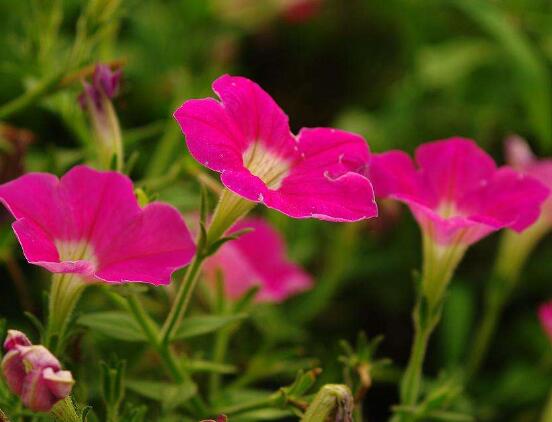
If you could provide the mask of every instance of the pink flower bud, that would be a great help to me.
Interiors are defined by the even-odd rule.
[[[28,338],[22,333],[11,329],[4,344],[6,352],[1,364],[3,372],[10,390],[21,398],[24,405],[35,412],[49,412],[53,405],[70,394],[74,382],[71,372],[62,370],[60,362],[48,349],[41,345],[32,345]]]

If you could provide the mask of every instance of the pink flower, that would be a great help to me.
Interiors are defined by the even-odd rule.
[[[54,273],[74,273],[86,279],[113,283],[130,282],[145,282],[157,285],[170,283],[171,272],[189,263],[196,250],[190,234],[179,212],[168,204],[152,203],[141,210],[133,193],[132,183],[128,177],[116,172],[100,172],[86,166],[76,166],[60,179],[53,175],[45,173],[30,173],[0,186],[0,199],[15,218],[13,229],[29,262],[43,267]]]
[[[207,259],[204,265],[204,274],[209,281],[214,282],[218,271],[222,273],[227,294],[232,298],[237,298],[244,294],[249,288],[258,285],[259,291],[256,297],[257,301],[280,302],[293,295],[308,289],[312,286],[312,278],[298,266],[287,259],[284,242],[279,234],[268,224],[260,218],[245,218],[233,226],[228,233],[232,233],[246,228],[254,228],[252,232],[246,233],[236,240],[227,243],[213,256]]]
[[[552,159],[537,159],[534,155],[526,141],[517,136],[512,136],[506,140],[506,157],[508,164],[517,170],[533,177],[537,179],[547,187],[552,190]],[[543,206],[542,216],[547,220],[549,224],[552,224],[552,195],[550,195]]]
[[[460,138],[453,138],[445,140],[427,143],[417,148],[414,162],[405,152],[393,151],[374,155],[370,173],[378,196],[394,198],[408,205],[425,234],[441,245],[460,244],[467,246],[479,240],[492,232],[505,227],[521,232],[533,223],[540,215],[540,206],[548,195],[548,189],[532,177],[527,177],[507,167],[498,168],[490,156],[477,146],[474,141]]]
[[[296,137],[290,131],[287,117],[270,96],[255,83],[245,78],[225,75],[213,82],[213,90],[222,98],[220,102],[212,98],[188,100],[174,114],[186,137],[187,146],[195,159],[210,169],[221,173],[221,181],[231,191],[251,201],[260,202],[289,216],[296,218],[315,218],[333,221],[354,221],[377,216],[377,210],[370,181],[364,174],[370,159],[369,147],[359,135],[328,128],[302,129]]]
[[[539,307],[538,313],[541,324],[544,330],[549,337],[552,342],[552,299]]]
[[[40,345],[33,346],[25,334],[15,330],[9,330],[7,338],[4,344],[4,348],[7,352],[2,361],[2,369],[8,385],[11,391],[21,398],[24,405],[35,412],[49,412],[53,405],[70,394],[74,382],[71,372],[62,370],[59,362],[48,349]]]

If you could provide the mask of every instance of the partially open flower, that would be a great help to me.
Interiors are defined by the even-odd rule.
[[[407,204],[422,229],[424,244],[424,292],[432,302],[437,303],[468,246],[500,228],[508,228],[521,232],[534,223],[540,213],[540,207],[549,194],[548,189],[535,178],[521,174],[508,167],[498,168],[490,156],[477,146],[474,141],[461,138],[453,138],[445,140],[427,143],[417,148],[414,162],[405,152],[392,151],[374,155],[370,171],[377,195],[398,200]]]
[[[83,91],[78,99],[82,108],[86,110],[89,114],[97,144],[98,152],[101,164],[106,168],[110,168],[114,157],[119,170],[122,167],[123,155],[123,147],[121,134],[117,116],[112,104],[111,99],[116,96],[119,90],[120,81],[122,74],[121,70],[112,71],[108,65],[98,64],[95,69],[92,84],[83,80]]]
[[[204,273],[209,281],[214,282],[220,270],[223,277],[225,289],[230,298],[238,298],[253,286],[260,286],[256,299],[260,301],[273,302],[280,302],[293,295],[310,288],[312,284],[312,278],[298,266],[287,259],[283,239],[270,225],[260,218],[245,218],[237,223],[229,230],[228,234],[247,228],[253,228],[254,230],[243,235],[238,239],[227,243],[213,256],[207,259],[204,265]]]
[[[140,208],[134,195],[132,183],[128,177],[116,172],[101,172],[85,166],[76,166],[60,179],[53,175],[45,173],[30,173],[0,186],[0,200],[16,219],[13,228],[28,261],[56,273],[73,273],[91,281],[102,281],[110,283],[133,282],[144,282],[157,285],[170,283],[170,273],[189,263],[196,249],[190,234],[179,212],[168,204],[156,203]]]
[[[23,333],[15,330],[9,330],[4,346],[6,353],[2,361],[2,370],[11,391],[20,397],[24,405],[35,412],[49,412],[55,404],[70,394],[74,381],[70,372],[61,369],[61,364],[53,354],[42,345],[33,345]]]
[[[376,216],[377,212],[371,184],[365,174],[370,158],[370,153],[366,143],[359,135],[328,128],[302,129],[296,137],[290,131],[287,117],[270,96],[255,83],[245,78],[225,75],[214,81],[213,90],[222,98],[220,102],[212,98],[189,100],[176,111],[175,116],[185,135],[188,148],[195,159],[210,169],[221,173],[221,181],[230,191],[250,201],[262,203],[293,218],[314,218],[333,221],[355,221]]]
[[[552,299],[539,307],[538,313],[541,324],[544,330],[549,337],[549,338],[552,343]]]

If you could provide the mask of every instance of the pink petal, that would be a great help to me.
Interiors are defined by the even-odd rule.
[[[111,239],[111,243],[104,243],[96,247],[100,267],[96,274],[97,279],[110,282],[145,282],[155,284],[168,284],[173,271],[189,263],[195,252],[195,246],[192,240],[190,233],[178,211],[169,205],[158,203],[152,203],[117,227],[107,227],[102,236],[106,239]]]
[[[21,353],[21,357],[24,362],[28,366],[32,368],[41,368],[50,367],[56,370],[60,370],[61,368],[60,362],[58,360],[47,348],[41,345],[34,345],[30,346],[18,346]]]
[[[372,182],[377,196],[383,198],[400,194],[416,195],[421,192],[418,181],[419,177],[413,162],[411,158],[405,152],[396,150],[397,151],[389,151],[384,153],[374,154],[370,163],[370,178]]]
[[[221,172],[230,169],[238,169],[243,168],[242,152],[247,148],[247,142],[236,125],[219,102],[211,98],[206,99],[190,100],[185,103],[175,112],[174,116],[186,138],[186,144],[191,154],[196,160],[212,170]]]
[[[517,170],[523,171],[535,161],[536,161],[533,153],[527,142],[522,138],[516,135],[509,137],[505,142],[505,150],[506,160],[508,164]]]
[[[459,201],[459,210],[469,214],[472,220],[484,223],[496,229],[508,227],[519,232],[522,231],[536,221],[540,214],[540,204],[549,196],[549,190],[534,178],[520,174],[507,167],[502,167],[488,182],[471,192]]]
[[[30,371],[26,375],[21,394],[21,400],[25,406],[34,412],[49,412],[54,404],[59,400],[52,395],[42,377],[43,373],[43,368],[38,368]]]
[[[280,188],[276,191],[269,190],[263,200],[268,207],[276,209],[291,217],[298,218],[312,217],[330,221],[355,221],[376,216],[377,212],[372,186],[366,174],[370,156],[368,146],[360,136],[350,133],[333,129],[318,128],[316,129],[302,129],[298,137],[299,146],[302,156],[302,160],[295,162],[288,176],[284,179]]]
[[[87,277],[113,282],[132,281],[142,281],[157,284],[167,283],[173,270],[188,263],[195,250],[191,237],[179,213],[168,205],[156,204],[141,210],[134,195],[132,182],[128,177],[116,172],[101,172],[85,166],[76,166],[59,180],[48,174],[35,174],[23,177],[0,187],[0,198],[17,219],[13,226],[29,262],[42,266],[53,272],[68,272],[81,274]],[[65,255],[60,263],[60,250]]]
[[[421,170],[423,184],[430,191],[436,204],[443,201],[454,203],[455,199],[461,197],[467,192],[478,187],[481,182],[491,177],[497,167],[489,155],[477,146],[474,141],[462,138],[451,138],[446,140],[426,143],[416,149],[416,161]]]
[[[7,331],[8,333],[4,342],[4,348],[7,352],[13,349],[17,346],[30,346],[32,343],[24,333],[20,331],[11,329]]]
[[[16,349],[12,349],[3,357],[1,365],[4,377],[11,391],[16,395],[20,395],[23,389],[23,384],[26,373],[21,356],[20,351]]]
[[[256,83],[246,78],[223,75],[213,83],[213,89],[221,99],[224,108],[228,115],[240,130],[242,137],[246,142],[245,148],[253,142],[260,142],[270,151],[284,158],[294,158],[296,154],[296,143],[290,131],[288,118],[272,98]]]
[[[302,269],[287,259],[283,240],[277,232],[263,220],[258,218],[246,218],[235,225],[229,233],[248,227],[255,228],[253,231],[242,236],[237,240],[228,243],[219,250],[216,255],[208,259],[205,265],[205,273],[209,279],[214,280],[218,271],[223,271],[225,287],[230,297],[237,298],[244,294],[248,289],[256,285],[261,286],[256,300],[265,301],[281,301],[296,293],[306,290],[312,286],[312,280]]]
[[[49,367],[43,370],[42,377],[44,382],[46,386],[52,395],[59,400],[64,398],[70,395],[73,386],[75,382],[70,371],[55,371]]]

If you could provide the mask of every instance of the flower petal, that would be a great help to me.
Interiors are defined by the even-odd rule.
[[[25,406],[34,412],[49,412],[54,404],[59,400],[52,395],[42,377],[43,372],[43,368],[38,368],[30,371],[26,375],[21,394],[21,400]]]
[[[452,138],[445,140],[426,143],[416,149],[416,161],[420,168],[423,182],[433,197],[436,205],[442,202],[454,203],[456,198],[462,197],[465,193],[478,187],[481,182],[491,177],[497,167],[492,158],[471,140],[462,138]]]
[[[1,365],[3,374],[8,386],[13,393],[17,395],[20,395],[23,389],[23,383],[26,374],[20,351],[16,349],[11,350],[3,357]]]
[[[257,295],[257,300],[264,301],[279,302],[298,292],[306,290],[312,286],[312,279],[298,266],[287,259],[284,242],[278,233],[261,218],[246,218],[235,224],[229,232],[230,233],[247,228],[254,228],[252,232],[243,235],[238,239],[224,245],[214,256],[209,258],[205,264],[205,272],[208,279],[215,280],[217,271],[222,271],[226,290],[230,297],[238,298],[250,288],[256,285],[261,286]]]
[[[317,128],[315,129],[302,129],[298,137],[302,160],[295,163],[287,177],[283,179],[281,187],[275,191],[269,190],[263,200],[267,206],[278,210],[291,217],[300,218],[313,217],[330,221],[355,221],[376,216],[377,212],[372,186],[368,178],[364,176],[366,172],[370,156],[368,146],[360,136],[350,133],[333,129]]]
[[[212,170],[219,172],[228,169],[236,169],[243,168],[242,152],[247,148],[246,142],[241,133],[220,103],[210,97],[206,99],[190,100],[177,109],[174,116],[186,138],[186,144],[191,154],[196,160]]]
[[[180,214],[176,209],[168,205],[159,203],[152,203],[117,228],[107,228],[107,232],[102,235],[112,241],[95,249],[99,260],[99,268],[95,276],[99,280],[110,282],[146,282],[157,285],[170,283],[170,276],[176,269],[184,266],[189,263],[195,252],[195,247],[189,231]]]
[[[75,382],[70,371],[61,370],[59,371],[55,371],[49,367],[43,370],[42,376],[47,388],[53,396],[59,400],[64,398],[68,396],[71,392],[73,386]]]
[[[540,204],[549,196],[549,191],[544,185],[534,178],[520,174],[507,167],[500,168],[488,183],[469,193],[460,201],[459,206],[460,211],[469,213],[472,220],[484,223],[497,229],[507,227],[519,232],[522,231],[536,221],[540,214]]]
[[[370,164],[370,178],[372,182],[377,196],[383,198],[403,194],[412,195],[420,191],[418,182],[419,178],[412,159],[403,151],[394,150],[373,155]]]
[[[228,115],[239,129],[245,142],[245,148],[242,152],[253,142],[259,142],[271,152],[283,158],[295,158],[297,149],[295,140],[290,131],[288,117],[270,96],[256,83],[246,78],[223,75],[213,83],[213,89],[221,99],[224,108]]]
[[[17,346],[30,346],[32,343],[24,333],[17,330],[9,329],[6,338],[4,342],[4,348],[7,352],[13,349]]]

